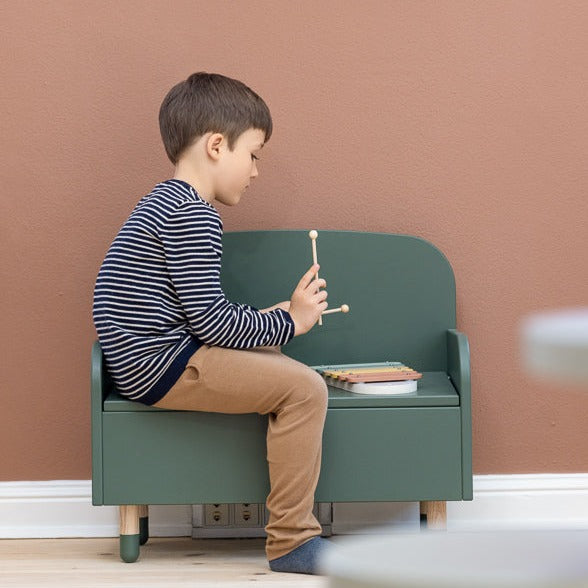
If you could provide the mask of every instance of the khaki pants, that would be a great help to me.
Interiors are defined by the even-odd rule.
[[[249,350],[228,349],[204,345],[191,357],[183,374],[169,392],[155,406],[166,409],[230,413],[250,413],[269,414],[267,437],[267,457],[271,490],[266,502],[270,517],[266,529],[267,535],[266,550],[268,561],[280,557],[322,532],[320,525],[313,514],[314,495],[320,469],[323,427],[327,409],[327,388],[322,378],[308,367],[282,354],[278,348],[257,348]]]

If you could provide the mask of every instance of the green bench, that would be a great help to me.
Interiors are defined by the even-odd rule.
[[[328,315],[307,334],[296,338],[283,348],[283,352],[309,365],[401,361],[424,374],[415,393],[393,396],[367,396],[329,387],[329,406],[325,425],[322,467],[315,498],[319,502],[418,501],[429,526],[444,527],[445,501],[472,500],[470,364],[467,337],[456,330],[455,283],[451,266],[441,252],[423,239],[403,235],[321,230],[317,242],[320,276],[326,278],[331,309],[348,303],[351,312]],[[92,504],[121,506],[120,550],[123,561],[136,561],[140,545],[148,539],[147,504],[264,503],[269,491],[265,446],[266,417],[256,414],[234,415],[160,410],[125,400],[116,393],[106,371],[100,346],[96,341],[92,350],[91,408],[92,412]],[[289,298],[295,286],[312,261],[310,240],[306,231],[259,231],[226,233],[223,238],[223,289],[229,299],[262,308]]]

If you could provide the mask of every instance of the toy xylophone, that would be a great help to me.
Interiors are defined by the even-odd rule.
[[[395,394],[413,392],[417,389],[417,380],[421,378],[422,374],[399,362],[379,362],[381,363],[332,365],[314,366],[314,369],[324,377],[327,384],[352,392],[366,394]]]

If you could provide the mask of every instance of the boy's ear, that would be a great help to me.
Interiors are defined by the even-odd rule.
[[[212,133],[208,138],[206,144],[207,154],[212,158],[216,160],[220,157],[222,151],[225,147],[226,141],[225,137],[220,133]]]

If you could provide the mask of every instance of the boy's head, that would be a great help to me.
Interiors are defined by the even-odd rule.
[[[242,82],[217,74],[199,72],[192,75],[172,88],[162,102],[159,114],[160,131],[166,152],[174,166],[184,151],[200,137],[209,132],[225,135],[230,150],[242,133],[250,129],[260,129],[265,135],[265,141],[269,141],[272,131],[272,120],[268,107],[260,97]]]

